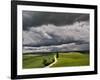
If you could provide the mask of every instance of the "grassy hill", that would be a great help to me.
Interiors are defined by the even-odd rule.
[[[54,54],[52,53],[50,54],[36,54],[38,55],[30,54],[26,54],[24,55],[23,53],[23,68],[42,68],[48,65],[54,61]]]
[[[58,53],[57,58],[57,62],[51,67],[60,67],[75,66],[85,66],[89,65],[89,53],[87,52],[65,52],[67,53],[63,52],[65,53]],[[23,61],[23,67],[24,69],[33,68],[42,68],[49,65],[50,64],[54,62],[54,55],[56,55],[56,53],[49,53],[45,54],[41,53],[43,54],[23,54],[23,58],[22,63]]]
[[[59,53],[59,57],[56,59],[58,60],[57,63],[52,66],[53,67],[59,67],[72,66],[84,66],[89,65],[89,54],[85,54],[78,52],[70,52],[68,53]]]

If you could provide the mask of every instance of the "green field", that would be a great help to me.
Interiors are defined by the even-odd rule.
[[[85,66],[89,65],[89,53],[87,52],[83,53],[85,52],[81,53],[83,52],[68,52],[64,53],[58,53],[58,55],[57,62],[52,66],[50,67],[60,67],[75,66]],[[45,54],[36,54],[38,55],[34,54],[23,54],[23,62],[22,60],[23,64],[23,68],[27,69],[28,68],[42,68],[49,65],[50,64],[54,62],[54,55],[56,55],[56,53],[49,53]]]
[[[52,53],[50,54],[40,54],[36,55],[32,54],[23,54],[23,68],[40,68],[44,67],[48,65],[54,61],[54,54]]]
[[[59,57],[56,59],[58,60],[57,63],[52,66],[53,67],[59,67],[72,66],[84,66],[89,65],[89,54],[87,53],[71,52],[67,53],[59,53]]]

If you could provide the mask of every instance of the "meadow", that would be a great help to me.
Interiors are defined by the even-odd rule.
[[[89,53],[87,52],[67,52],[65,53],[57,53],[59,54],[55,53],[48,53],[42,54],[44,53],[40,54],[33,54],[27,53],[29,54],[23,54],[23,62],[22,60],[23,64],[23,68],[25,69],[34,68],[43,68],[51,64],[55,61],[54,59],[54,55],[56,55],[57,62],[53,65],[50,67],[61,67],[76,66],[88,66],[89,64]]]
[[[38,55],[34,54],[23,54],[23,68],[42,68],[48,65],[53,62],[54,62],[54,55],[56,55],[52,53],[50,54],[36,54]]]
[[[88,53],[84,54],[86,53],[74,52],[71,52],[67,53],[59,53],[59,57],[57,59],[57,63],[52,66],[53,67],[59,67],[72,66],[85,66],[89,65],[89,54]]]

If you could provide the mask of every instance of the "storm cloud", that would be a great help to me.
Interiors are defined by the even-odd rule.
[[[44,25],[51,24],[58,26],[68,25],[72,24],[76,21],[85,21],[89,20],[89,14],[85,14],[73,13],[64,13],[50,12],[46,12],[32,11],[23,11],[23,15],[22,13],[23,19],[23,29],[25,30],[30,29],[28,28],[33,26],[36,27],[46,24]]]
[[[77,51],[84,50],[89,50],[89,26],[90,28],[89,19],[89,14],[69,13],[59,13],[43,12],[39,12],[23,11],[23,51],[26,52],[30,51],[37,52],[46,51],[44,52],[55,51],[64,51],[79,50]]]

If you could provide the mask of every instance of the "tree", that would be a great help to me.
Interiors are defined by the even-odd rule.
[[[59,56],[59,53],[57,51],[56,58],[60,57]]]

